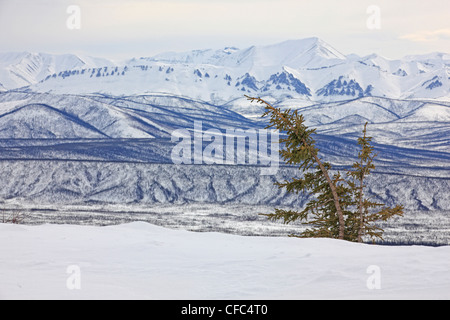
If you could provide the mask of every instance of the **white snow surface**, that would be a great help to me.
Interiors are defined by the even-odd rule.
[[[230,299],[234,300],[261,299],[283,300],[307,299],[450,299],[450,247],[393,247],[358,244],[328,239],[307,239],[267,237],[247,237],[216,233],[199,233],[164,228],[141,222],[104,227],[47,224],[35,226],[0,224],[0,294],[0,299],[159,299],[167,300],[190,299]],[[72,282],[75,276],[80,282]]]

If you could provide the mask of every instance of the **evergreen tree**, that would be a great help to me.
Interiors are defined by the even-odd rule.
[[[268,128],[274,128],[286,134],[285,138],[280,139],[280,143],[285,143],[284,148],[280,152],[282,158],[287,164],[298,165],[303,174],[303,178],[294,178],[290,181],[275,184],[280,188],[284,188],[291,193],[305,192],[314,197],[306,205],[302,211],[276,209],[274,214],[262,214],[268,217],[270,221],[283,220],[287,224],[298,220],[311,227],[302,233],[299,237],[325,237],[358,242],[362,242],[364,237],[377,238],[382,239],[383,230],[375,224],[379,221],[385,221],[394,216],[403,214],[403,207],[386,208],[383,204],[374,202],[367,198],[364,193],[366,177],[375,169],[373,162],[376,156],[371,142],[372,138],[367,136],[367,122],[363,131],[363,137],[358,139],[361,150],[358,156],[358,161],[354,163],[352,169],[347,172],[347,179],[342,178],[340,171],[331,176],[332,165],[318,157],[319,150],[315,145],[314,135],[317,130],[306,127],[304,117],[295,110],[288,109],[283,111],[279,108],[274,107],[262,99],[245,96],[252,102],[257,102],[265,105],[265,112],[262,117],[270,116]],[[374,209],[382,207],[379,212]]]
[[[366,186],[365,181],[366,177],[376,168],[373,162],[377,155],[374,153],[374,149],[371,144],[372,138],[367,136],[367,122],[363,131],[363,137],[358,139],[358,144],[362,147],[358,157],[358,161],[353,164],[352,169],[347,174],[349,178],[348,183],[352,190],[357,209],[353,217],[353,222],[357,227],[357,236],[356,240],[363,243],[363,237],[368,236],[373,240],[377,238],[382,240],[382,235],[384,230],[376,226],[375,222],[380,221],[386,221],[394,216],[402,216],[404,207],[398,205],[393,208],[386,208],[383,204],[374,202],[365,197],[364,190]],[[382,208],[379,212],[373,210],[377,208]]]
[[[345,199],[349,199],[349,189],[342,184],[342,179],[339,173],[333,176],[330,175],[331,164],[321,160],[318,155],[319,150],[315,145],[314,135],[316,130],[306,127],[304,117],[295,110],[289,109],[282,111],[259,98],[254,98],[246,96],[250,101],[264,104],[266,110],[262,117],[270,116],[268,128],[274,128],[282,132],[286,132],[287,137],[281,139],[279,143],[285,143],[285,149],[280,151],[281,156],[287,164],[299,165],[299,169],[305,173],[303,178],[285,182],[279,185],[280,189],[284,187],[290,192],[308,191],[312,194],[317,195],[316,199],[310,202],[303,211],[299,212],[276,209],[275,214],[266,215],[271,220],[284,219],[285,224],[299,219],[304,221],[308,219],[309,214],[314,214],[314,220],[305,223],[313,225],[315,229],[306,231],[302,236],[325,236],[345,240],[345,219],[342,204],[348,206]],[[312,167],[316,169],[314,173],[308,172]]]

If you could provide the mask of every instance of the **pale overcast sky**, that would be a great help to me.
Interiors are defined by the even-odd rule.
[[[363,56],[374,52],[393,59],[412,54],[420,54],[438,51],[450,53],[450,1],[445,0],[233,0],[22,0],[0,0],[0,51],[25,51],[59,53],[80,53],[116,59],[154,55],[161,52],[236,46],[241,48],[315,36],[325,41],[344,54],[356,53]]]

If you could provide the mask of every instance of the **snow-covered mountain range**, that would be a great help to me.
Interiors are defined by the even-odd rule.
[[[403,225],[418,224],[429,218],[429,212],[439,212],[438,226],[449,225],[448,219],[450,174],[450,55],[438,53],[392,60],[375,55],[364,57],[343,54],[317,38],[282,42],[269,46],[255,46],[245,49],[230,47],[218,50],[200,50],[181,53],[167,53],[119,62],[70,54],[60,55],[25,53],[0,53],[0,175],[4,183],[0,184],[0,202],[11,209],[74,204],[115,204],[143,206],[192,204],[262,206],[302,206],[307,199],[278,190],[273,184],[290,178],[299,171],[282,165],[275,176],[260,177],[257,165],[174,165],[170,156],[175,144],[170,137],[175,129],[193,130],[195,121],[202,121],[204,130],[215,129],[225,133],[226,128],[264,129],[263,106],[248,101],[243,95],[260,96],[280,108],[299,108],[309,125],[317,129],[317,142],[322,157],[340,169],[349,168],[358,153],[356,142],[366,121],[378,156],[376,160],[377,170],[370,183],[369,195],[387,204],[402,203],[408,211],[408,220]],[[225,210],[233,223],[247,218],[260,223],[254,210],[243,218],[241,209]],[[197,216],[173,215],[177,223],[204,225]],[[437,241],[428,229],[423,231],[424,239],[431,242]],[[169,223],[165,214],[159,214],[157,224]],[[450,243],[446,235],[441,242]]]
[[[204,130],[212,128],[225,132],[226,128],[263,128],[265,123],[244,117],[240,111],[195,100],[164,94],[123,96],[58,94],[9,91],[0,94],[0,174],[6,182],[0,185],[0,197],[18,201],[22,205],[31,201],[36,204],[105,203],[139,204],[143,205],[201,203],[260,205],[286,205],[301,206],[305,199],[275,188],[273,182],[285,180],[299,173],[296,168],[285,168],[283,164],[275,176],[260,177],[259,168],[251,165],[179,165],[172,164],[171,153],[175,144],[170,138],[174,129],[193,129],[194,121],[202,121]],[[368,129],[379,155],[376,160],[377,172],[371,183],[370,193],[385,203],[403,202],[409,210],[446,210],[450,203],[448,190],[450,181],[449,167],[450,103],[431,101],[396,100],[384,98],[366,97],[345,102],[334,102],[302,107],[302,112],[310,125],[318,129],[317,143],[322,157],[339,168],[349,167],[359,151],[356,143],[365,122],[369,122]]]
[[[151,57],[135,58],[119,62],[96,58],[68,54],[64,55],[26,53],[0,53],[0,90],[13,89],[28,86],[30,90],[41,92],[82,94],[91,93],[102,93],[116,95],[163,93],[185,96],[222,105],[245,94],[274,97],[278,99],[295,98],[313,102],[336,101],[372,96],[400,99],[450,99],[450,54],[440,53],[406,57],[400,60],[391,60],[375,54],[363,57],[353,54],[346,56],[318,38],[299,39],[266,46],[254,46],[243,49],[228,47],[217,50],[197,50],[180,53],[164,53]]]

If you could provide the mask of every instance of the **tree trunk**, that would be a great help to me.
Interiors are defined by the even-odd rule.
[[[358,240],[356,240],[360,243],[362,243],[362,236],[364,220],[363,205],[363,178],[361,178],[360,181],[360,185],[359,204],[359,209],[360,221],[358,233]]]
[[[339,197],[336,188],[336,186],[331,179],[326,168],[324,166],[320,160],[317,156],[318,155],[313,154],[314,158],[316,162],[319,166],[327,181],[332,192],[333,197],[335,206],[339,221],[339,238],[340,240],[344,240],[345,236],[345,221],[343,213],[341,208],[340,203]]]

